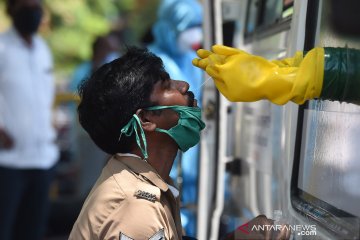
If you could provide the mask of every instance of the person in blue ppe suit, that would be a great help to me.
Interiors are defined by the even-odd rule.
[[[195,94],[195,98],[199,100],[198,105],[201,108],[201,95],[202,73],[191,64],[192,59],[196,56],[195,50],[200,47],[202,39],[202,7],[197,0],[163,0],[159,7],[157,20],[153,26],[152,30],[154,41],[148,46],[149,50],[161,58],[167,71],[172,79],[180,79],[190,83],[190,90]],[[185,207],[197,204],[197,193],[199,161],[199,145],[196,146],[183,153],[181,157],[182,187],[182,191],[181,200],[184,207],[181,211],[182,223],[187,235],[195,235],[196,231],[196,212]],[[176,176],[179,171],[177,167],[178,163],[175,161],[170,176],[175,180]]]

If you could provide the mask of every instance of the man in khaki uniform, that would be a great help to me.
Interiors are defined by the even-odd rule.
[[[200,132],[205,126],[201,119],[201,112],[192,92],[188,91],[189,85],[183,81],[172,80],[164,69],[161,59],[144,49],[130,48],[127,53],[120,58],[101,67],[87,80],[80,87],[79,91],[81,100],[78,110],[80,123],[97,145],[106,152],[112,155],[86,200],[79,216],[73,227],[69,239],[74,240],[87,239],[154,240],[167,239],[176,240],[183,239],[179,206],[179,191],[172,185],[169,174],[178,150],[185,151],[197,144],[200,138]],[[274,239],[271,232],[256,232],[245,235],[238,230],[228,235],[227,239]],[[264,215],[254,219],[250,224],[272,224]]]
[[[179,213],[179,204],[176,198],[179,194],[175,188],[171,192],[171,185],[169,185],[157,174],[155,169],[136,155],[126,154],[117,154],[112,157],[104,168],[102,173],[85,203],[82,211],[69,239],[158,239],[162,236],[168,239],[179,239],[181,235],[181,225]]]
[[[189,86],[186,82],[172,80],[164,69],[160,58],[144,50],[132,48],[123,57],[103,66],[93,74],[91,78],[82,84],[80,91],[81,102],[78,109],[80,123],[98,146],[106,152],[113,155],[104,168],[98,180],[86,200],[70,235],[70,239],[153,239],[182,239],[182,232],[179,207],[178,190],[171,185],[169,173],[176,155],[179,148],[185,151],[198,142],[200,132],[205,126],[200,117],[201,113],[192,94],[189,90]],[[192,141],[187,141],[185,137],[190,137]]]

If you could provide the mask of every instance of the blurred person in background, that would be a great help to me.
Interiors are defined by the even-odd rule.
[[[56,133],[51,123],[53,99],[55,91],[53,77],[53,68],[52,55],[43,39],[36,34],[42,18],[43,10],[40,0],[6,0],[7,12],[11,19],[13,24],[11,28],[0,35],[0,173],[0,240],[21,239],[30,239],[35,240],[43,238],[46,227],[49,203],[49,190],[54,174],[54,166],[58,159],[58,150],[55,143]]]
[[[84,78],[88,78],[91,74],[93,72],[102,65],[111,61],[119,57],[120,57],[119,46],[120,44],[118,34],[112,32],[107,35],[98,36],[93,43],[92,48],[92,57],[91,59],[80,64],[75,70],[69,85],[70,90],[74,92],[76,91],[79,84]]]
[[[190,84],[190,89],[199,101],[198,104],[201,108],[201,95],[202,73],[191,64],[192,59],[196,56],[195,50],[200,47],[202,40],[202,8],[200,4],[197,0],[165,0],[160,3],[158,14],[158,18],[152,29],[152,33],[154,40],[148,47],[150,51],[154,53],[162,59],[166,70],[172,79],[180,79],[185,81]],[[170,175],[176,182],[176,178],[181,179],[177,181],[181,190],[181,201],[182,205],[181,214],[183,226],[188,235],[196,235],[196,214],[193,207],[197,205],[198,183],[199,155],[199,144],[182,154],[178,156]]]
[[[101,170],[105,163],[107,156],[107,154],[98,148],[89,137],[87,133],[82,129],[78,122],[76,115],[76,108],[73,109],[74,120],[72,124],[72,144],[75,160],[80,161],[81,169],[81,174],[80,174],[77,188],[79,197],[85,197],[88,193],[101,171]],[[82,63],[75,70],[72,79],[69,84],[69,90],[72,92],[77,92],[77,89],[82,80],[86,79],[101,66],[121,56],[119,49],[121,37],[120,38],[119,33],[114,31],[102,36],[98,36],[93,43],[92,48],[92,58],[89,60]]]

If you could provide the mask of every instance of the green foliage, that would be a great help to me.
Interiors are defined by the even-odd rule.
[[[0,0],[0,32],[2,32],[7,28],[10,23],[10,22],[7,16],[5,8],[5,1],[2,1]]]
[[[105,34],[110,31],[112,19],[116,18],[120,10],[114,1],[104,0],[46,0],[45,3],[46,8],[49,15],[49,30],[45,35],[54,54],[56,70],[61,72],[66,75],[71,73],[75,65],[91,57],[91,46],[96,36]]]
[[[149,29],[156,20],[157,14],[156,16],[158,5],[159,7],[160,1],[161,0],[138,0],[137,3],[132,11],[132,13],[130,17],[130,23],[129,23],[131,28],[134,32],[134,36],[137,40],[141,38],[145,32]]]
[[[43,0],[45,13],[42,25],[40,31],[49,44],[54,56],[55,62],[55,72],[59,78],[69,78],[76,66],[85,60],[90,59],[92,52],[92,44],[97,36],[105,34],[114,29],[123,30],[126,35],[124,39],[128,45],[137,45],[144,32],[149,28],[156,18],[156,9],[160,0]],[[0,0],[0,31],[6,30],[10,22],[5,13],[5,2]]]

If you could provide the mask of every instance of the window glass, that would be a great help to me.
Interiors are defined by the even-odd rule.
[[[355,216],[360,217],[360,189],[357,183],[360,183],[360,162],[358,158],[358,148],[360,145],[360,107],[350,104],[338,104],[341,110],[335,108],[338,106],[330,102],[320,103],[313,101],[308,108],[304,112],[304,118],[301,148],[298,187],[302,190],[336,208],[344,211]]]
[[[253,33],[257,25],[258,10],[258,1],[255,1],[249,0],[248,11],[247,15],[246,32],[248,33]]]
[[[251,34],[257,31],[262,32],[268,28],[275,27],[279,24],[288,19],[292,15],[293,11],[293,0],[248,0],[246,28],[245,31],[247,35]]]
[[[283,0],[267,0],[265,5],[264,18],[264,25],[270,25],[280,21],[282,17],[283,5]]]

